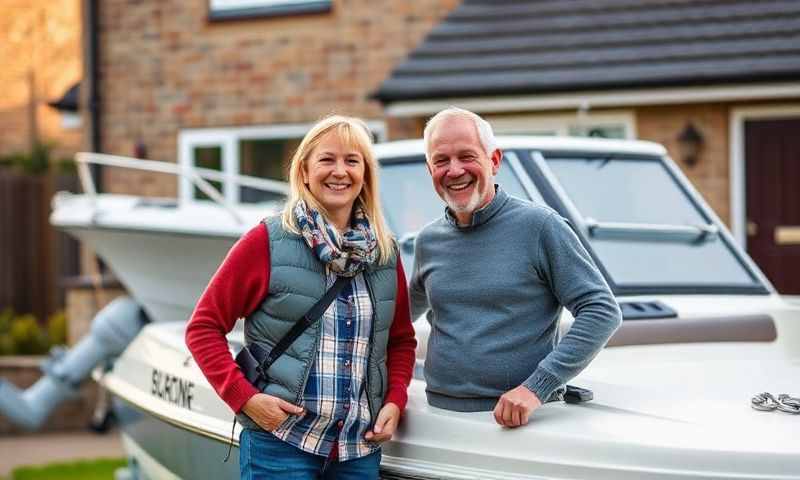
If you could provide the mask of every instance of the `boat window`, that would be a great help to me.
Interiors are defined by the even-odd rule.
[[[405,267],[410,269],[411,263],[407,262],[413,254],[413,243],[417,232],[426,224],[444,214],[444,204],[435,191],[425,164],[424,155],[409,157],[382,160],[380,178],[381,198],[386,219],[390,227],[399,240]],[[516,169],[511,165],[519,165],[518,157],[514,154],[505,156],[495,181],[509,194],[524,199],[530,199],[532,195],[535,201],[542,198],[532,183],[524,185],[517,176]]]
[[[752,288],[764,290],[754,273],[750,271],[728,240],[721,235],[720,229],[692,198],[687,190],[659,157],[625,158],[554,158],[546,156],[540,159],[544,177],[549,177],[555,195],[560,198],[564,214],[577,218],[581,233],[617,290],[642,291],[655,288],[686,290],[710,287],[736,290]]]

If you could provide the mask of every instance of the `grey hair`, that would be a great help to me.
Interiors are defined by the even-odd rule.
[[[496,141],[492,127],[488,122],[478,115],[471,111],[453,106],[440,111],[428,120],[424,129],[423,136],[426,153],[426,158],[429,157],[428,151],[431,134],[440,121],[446,118],[456,116],[467,118],[472,120],[476,128],[481,143],[487,155],[491,157],[492,153],[497,149]]]

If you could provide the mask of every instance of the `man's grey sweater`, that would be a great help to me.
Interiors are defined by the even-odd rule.
[[[440,219],[424,227],[416,239],[414,268],[410,288],[414,319],[428,310],[427,318],[431,324],[425,367],[428,401],[432,406],[459,411],[491,411],[502,394],[520,385],[526,386],[544,403],[555,391],[586,367],[621,323],[620,310],[603,277],[565,219],[549,208],[511,197],[498,187],[494,200],[474,214],[470,226],[460,226],[449,211]],[[558,321],[563,305],[573,314],[575,321],[568,333],[558,342]]]

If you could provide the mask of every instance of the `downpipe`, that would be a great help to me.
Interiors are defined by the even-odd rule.
[[[42,426],[54,408],[65,400],[76,396],[80,385],[97,365],[111,360],[123,352],[147,322],[146,315],[138,303],[126,296],[115,299],[105,307],[94,317],[89,333],[71,349],[57,348],[52,349],[49,358],[42,363],[43,376],[33,385],[24,391],[7,381],[0,378],[0,413],[17,426],[29,430],[37,430]]]

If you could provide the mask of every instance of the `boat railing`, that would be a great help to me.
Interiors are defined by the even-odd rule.
[[[167,162],[141,159],[122,156],[89,152],[80,152],[75,155],[81,185],[85,194],[89,197],[92,203],[96,205],[97,191],[93,176],[89,168],[90,164],[109,166],[161,173],[174,175],[188,180],[210,199],[221,206],[239,223],[244,223],[244,220],[234,207],[209,181],[217,181],[221,182],[232,181],[235,185],[287,196],[290,188],[286,182],[243,175],[234,175],[210,169]]]

